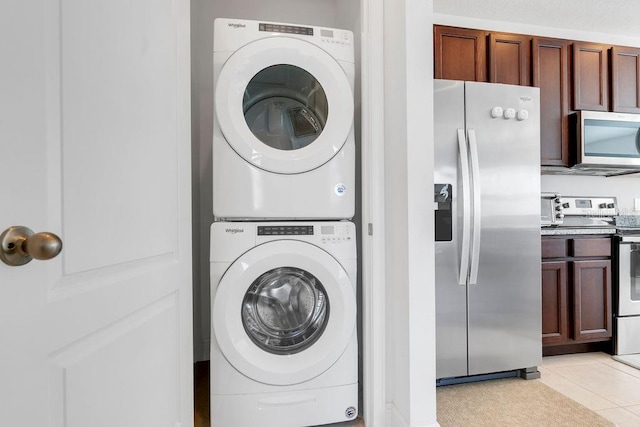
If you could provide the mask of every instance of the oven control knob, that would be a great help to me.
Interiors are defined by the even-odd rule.
[[[562,206],[564,208],[569,208],[570,206],[570,204],[568,203],[563,203]]]
[[[600,205],[599,203],[599,208],[603,209],[606,208],[607,208],[607,204],[605,203],[601,203]]]
[[[560,211],[562,211],[562,206],[558,205],[555,207],[555,210]]]
[[[607,204],[607,208],[613,208],[616,206],[612,203],[608,203],[610,204]]]
[[[557,213],[559,214],[556,214],[556,218],[561,219],[565,217],[565,215],[561,213]]]

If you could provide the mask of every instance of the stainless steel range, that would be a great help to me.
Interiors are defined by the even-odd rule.
[[[618,212],[616,197],[566,196],[562,196],[557,193],[542,193],[541,202],[542,211],[541,215],[542,235],[573,234],[616,234],[615,218]],[[549,221],[550,216],[555,216],[555,220]],[[549,213],[549,209],[553,209],[553,213]]]
[[[617,202],[615,197],[606,197],[562,196],[556,193],[543,193],[541,222],[543,235],[572,234],[614,234],[613,279],[614,351],[616,359],[640,369],[640,216],[624,216],[618,215]],[[549,220],[551,214],[556,218],[552,221]]]
[[[617,284],[615,299],[616,304],[614,308],[615,350],[615,355],[636,355],[637,363],[640,363],[640,227],[630,226],[623,226],[618,229],[616,240],[617,275],[615,280]],[[622,357],[621,361],[628,362]]]

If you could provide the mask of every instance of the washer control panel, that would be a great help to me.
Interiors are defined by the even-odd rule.
[[[341,225],[321,225],[320,228],[321,241],[324,243],[333,243],[352,240],[352,237],[350,233],[349,227]]]
[[[281,24],[267,23],[259,23],[259,31],[291,34],[308,35],[313,36],[314,32],[313,28]]]

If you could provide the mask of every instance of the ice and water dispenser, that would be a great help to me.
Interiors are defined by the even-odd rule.
[[[435,219],[435,241],[452,241],[452,196],[453,196],[451,184],[434,184],[434,197]]]

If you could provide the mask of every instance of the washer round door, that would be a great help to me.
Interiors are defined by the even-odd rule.
[[[215,91],[215,110],[220,128],[227,142],[239,156],[256,167],[275,173],[290,174],[307,172],[321,166],[333,158],[344,145],[353,124],[354,108],[353,93],[347,76],[337,61],[322,49],[306,41],[284,37],[273,37],[252,42],[233,53],[223,66],[218,78]]]
[[[237,370],[255,381],[275,385],[290,385],[307,381],[321,374],[333,365],[347,348],[354,331],[357,311],[353,285],[347,273],[337,260],[317,246],[298,241],[280,240],[260,245],[243,254],[227,269],[217,288],[212,311],[214,332],[223,355]]]

